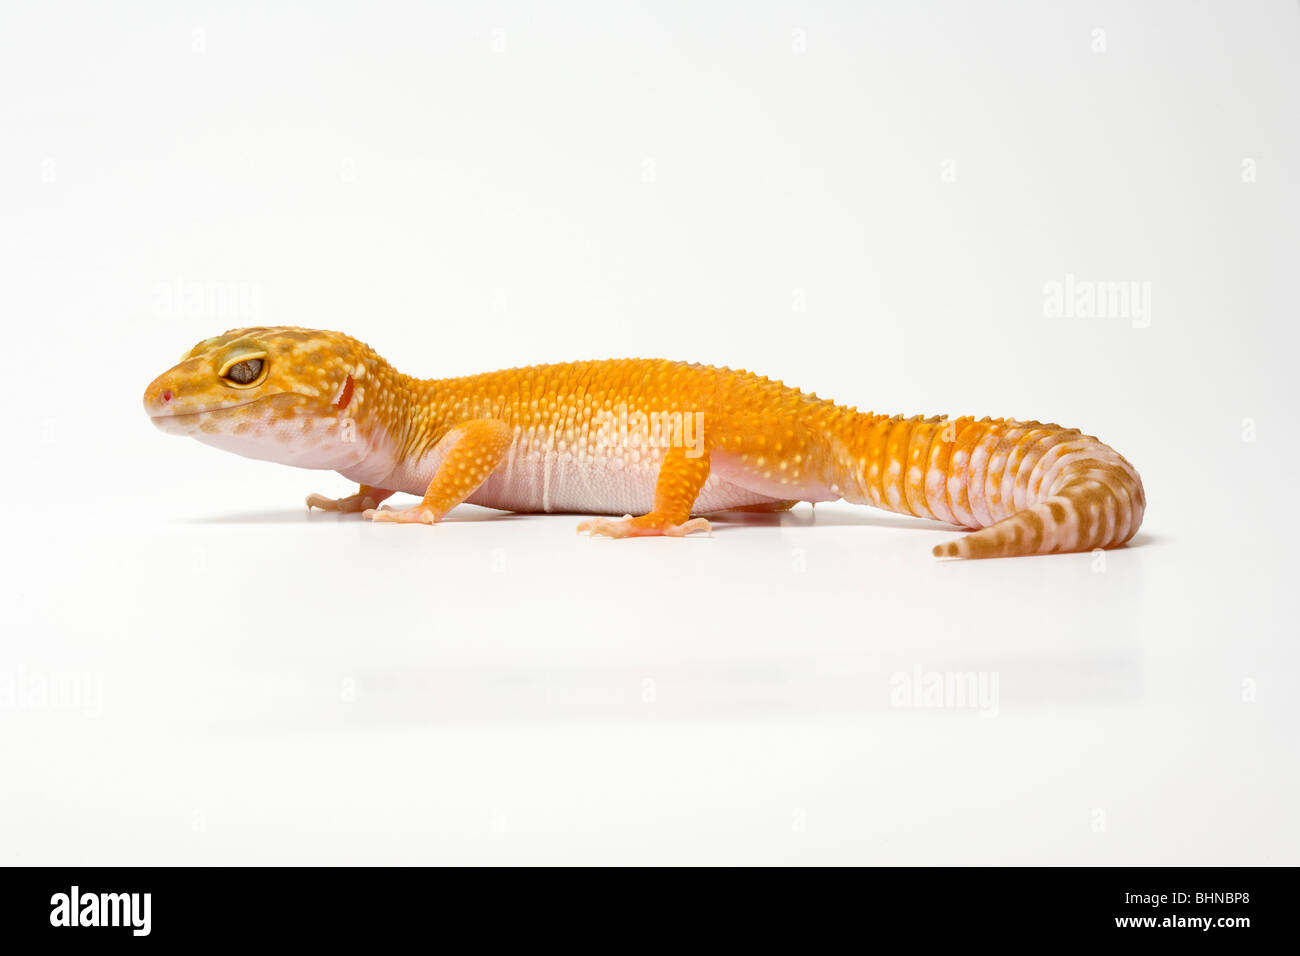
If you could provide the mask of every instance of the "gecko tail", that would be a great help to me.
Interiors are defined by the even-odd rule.
[[[1119,547],[1131,539],[1140,526],[1145,508],[1143,485],[1134,468],[1099,442],[1109,455],[1077,459],[1058,471],[1042,498],[1030,506],[956,540],[934,546],[935,557],[975,559],[1086,551]]]
[[[1114,449],[1090,435],[1052,423],[1002,418],[909,418],[851,411],[852,418],[835,445],[835,466],[825,483],[847,500],[974,530],[963,538],[938,545],[933,552],[936,557],[973,559],[1082,551],[1118,547],[1132,538],[1142,522],[1146,498],[1138,471]]]

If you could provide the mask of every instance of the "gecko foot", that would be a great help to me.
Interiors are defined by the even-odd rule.
[[[352,513],[376,508],[378,503],[372,496],[360,494],[334,499],[318,494],[312,494],[305,499],[308,510],[315,508],[325,511],[345,513]]]
[[[621,519],[595,518],[582,521],[577,528],[578,533],[586,532],[593,536],[601,535],[617,538],[637,536],[666,536],[681,537],[696,531],[711,532],[710,522],[703,518],[695,518],[680,524],[672,524],[655,515],[646,515],[639,517],[628,515]]]
[[[424,504],[420,504],[410,508],[399,510],[395,510],[386,506],[379,509],[370,509],[363,512],[363,517],[377,522],[434,524],[440,517],[434,509]]]

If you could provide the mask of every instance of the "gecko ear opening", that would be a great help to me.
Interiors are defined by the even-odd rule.
[[[339,410],[345,409],[351,401],[354,389],[354,380],[351,374],[349,373],[332,403],[333,407]]]

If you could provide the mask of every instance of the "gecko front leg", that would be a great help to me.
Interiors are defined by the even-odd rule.
[[[492,419],[477,419],[461,423],[450,430],[438,444],[438,449],[445,452],[420,504],[408,509],[370,509],[363,512],[363,517],[376,521],[432,524],[440,520],[453,508],[474,493],[503,460],[513,438],[513,429],[503,421]]]
[[[690,519],[691,508],[709,476],[710,460],[707,450],[693,457],[687,456],[683,447],[674,445],[665,456],[656,482],[654,508],[650,513],[637,517],[627,516],[621,519],[599,518],[588,519],[578,525],[577,531],[618,538],[636,536],[683,536],[694,531],[710,531],[710,523],[704,518]]]
[[[332,499],[320,494],[312,494],[307,497],[306,502],[309,512],[313,507],[325,511],[345,513],[353,513],[375,508],[395,492],[362,484],[356,494],[344,498]]]

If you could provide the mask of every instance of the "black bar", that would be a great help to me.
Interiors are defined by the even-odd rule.
[[[471,940],[499,942],[515,933],[532,947],[587,941],[617,948],[638,942],[662,946],[680,944],[692,924],[716,940],[772,942],[781,937],[819,947],[846,931],[855,945],[984,943],[1100,940],[1182,945],[1201,939],[1223,945],[1292,938],[1291,869],[1201,868],[1109,868],[829,869],[780,875],[735,868],[724,873],[620,871],[593,879],[581,871],[541,877],[531,872],[492,875],[435,868],[10,868],[3,871],[0,918],[7,950],[15,943],[117,945],[245,943],[272,940],[368,945],[416,938],[432,948],[469,932]],[[74,885],[79,905],[76,921],[117,922],[118,926],[70,926]]]

